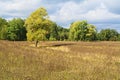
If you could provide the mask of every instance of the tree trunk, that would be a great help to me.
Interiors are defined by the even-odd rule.
[[[35,42],[35,46],[36,48],[38,44],[38,40],[36,40]]]

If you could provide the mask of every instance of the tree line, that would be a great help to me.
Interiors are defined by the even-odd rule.
[[[15,18],[11,20],[7,20],[3,18],[0,18],[0,39],[3,40],[20,41],[26,40],[31,41],[41,41],[45,40],[56,41],[63,41],[67,40],[72,41],[119,41],[120,39],[120,35],[116,30],[112,29],[104,29],[99,32],[97,30],[95,26],[91,24],[90,24],[86,21],[85,20],[81,21],[76,21],[72,22],[69,28],[64,28],[58,25],[54,22],[50,20],[47,12],[45,8],[41,7],[30,14],[28,18],[24,19],[19,18]]]

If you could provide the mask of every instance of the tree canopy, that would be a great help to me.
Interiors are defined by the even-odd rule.
[[[7,29],[7,39],[10,40],[18,40],[16,41],[20,40],[18,41],[25,40],[26,40],[26,30],[24,26],[24,20],[23,20],[20,18],[15,18],[7,23],[9,23],[9,25]]]
[[[80,41],[78,40],[83,41],[90,40],[88,41],[95,40],[96,30],[95,26],[93,25],[88,24],[87,21],[76,21],[72,23],[70,27],[69,38],[71,40]]]
[[[46,36],[49,32],[49,30],[53,23],[51,23],[53,22],[48,19],[48,14],[45,8],[40,8],[38,9],[34,12],[26,19],[25,24],[27,31],[27,40],[33,41],[38,40],[46,40],[47,39]]]
[[[101,30],[99,34],[97,35],[99,35],[99,39],[103,41],[114,41],[118,40],[119,34],[116,30],[112,29],[105,29]]]

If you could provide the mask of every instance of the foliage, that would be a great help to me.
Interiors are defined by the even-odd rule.
[[[85,21],[75,21],[77,22],[73,22],[70,27],[69,39],[72,40],[78,40],[76,41],[81,40],[83,40],[81,41],[85,40],[85,36],[87,28],[87,22]]]
[[[50,31],[48,35],[47,36],[48,40],[53,41],[58,40],[58,31],[57,24],[53,22],[51,28],[50,26]]]
[[[60,26],[56,27],[58,28],[58,40],[62,41],[67,40],[68,40],[69,33],[69,29],[64,28]]]
[[[0,39],[6,39],[7,35],[6,32],[7,34],[7,29],[8,23],[5,19],[1,18],[0,19]]]
[[[73,22],[70,27],[69,38],[71,40],[79,41],[77,40],[84,41],[89,40],[90,41],[95,40],[96,30],[95,26],[93,25],[88,24],[87,21],[75,21],[77,22]]]
[[[10,40],[18,40],[16,41],[26,40],[26,30],[24,26],[24,20],[23,20],[19,18],[14,19],[16,18],[12,19],[14,20],[9,21],[9,26],[7,28],[7,39]]]
[[[120,35],[116,30],[112,29],[104,29],[102,30],[98,33],[95,26],[91,24],[88,24],[88,22],[84,20],[82,21],[76,21],[72,23],[71,24],[69,29],[57,25],[56,23],[50,20],[46,9],[42,7],[31,13],[31,15],[25,20],[23,20],[19,18],[13,19],[9,21],[6,20],[2,18],[0,18],[0,39],[5,40],[9,40],[20,41],[24,40],[33,41],[41,41],[45,40],[56,41],[63,41],[67,40],[76,41],[93,41],[97,40],[102,41],[120,41]]]
[[[88,41],[93,41],[97,40],[97,35],[96,37],[97,33],[96,28],[94,25],[88,24],[87,27],[86,35],[85,40]]]
[[[48,14],[45,8],[40,8],[35,11],[26,19],[25,24],[27,31],[27,40],[31,41],[40,40],[46,40],[47,38],[48,33],[49,35],[50,29],[50,28],[52,25],[53,24],[52,21],[51,22],[48,18]]]
[[[118,41],[120,41],[120,35],[119,33],[117,40]]]
[[[105,41],[116,41],[118,38],[119,34],[116,30],[112,29],[104,29],[100,31],[99,35],[98,35],[100,40]]]

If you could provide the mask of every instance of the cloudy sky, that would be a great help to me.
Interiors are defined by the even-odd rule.
[[[104,29],[107,28],[115,29],[120,32],[120,0],[0,0],[0,17],[2,17],[9,20],[10,19],[19,17],[23,18],[27,18],[30,14],[32,12],[38,8],[41,7],[45,7],[49,13],[50,19],[54,21],[61,26],[68,28],[71,22],[78,20],[87,20],[88,22],[88,23],[96,25],[98,30]]]

